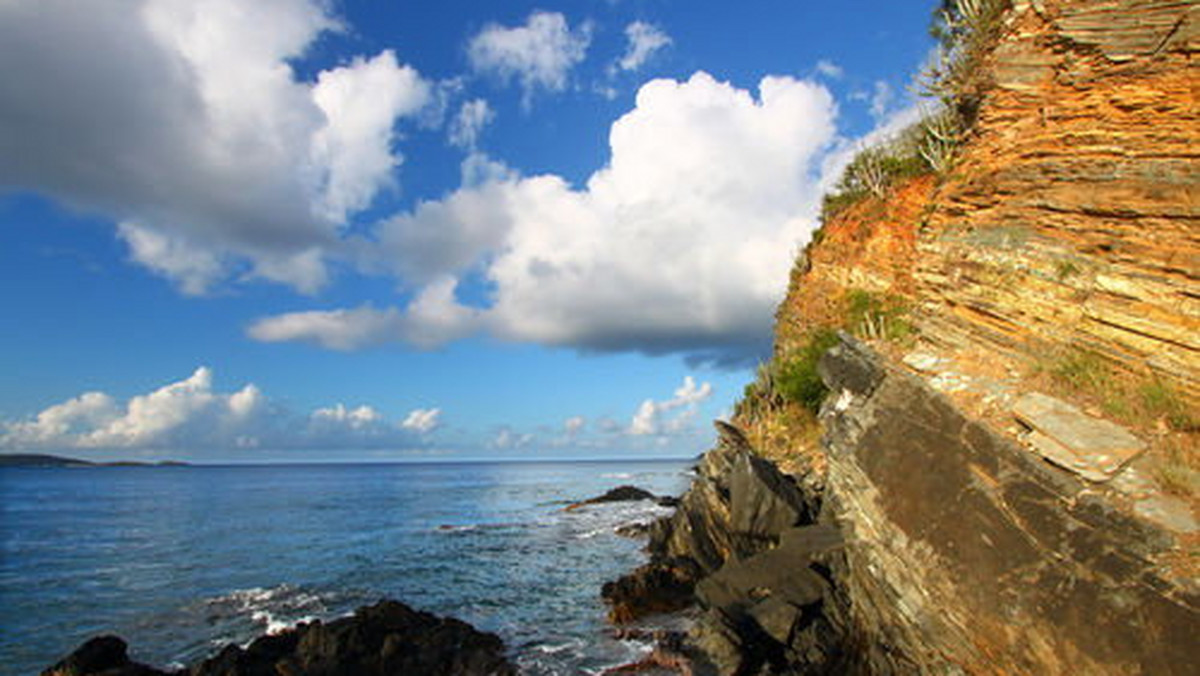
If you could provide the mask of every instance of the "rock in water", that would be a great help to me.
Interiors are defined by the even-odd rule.
[[[131,661],[127,654],[127,644],[120,637],[105,635],[90,639],[57,664],[42,672],[42,676],[88,676],[92,675],[115,676],[168,676],[165,672]]]
[[[505,658],[503,642],[495,634],[480,632],[464,622],[417,611],[397,601],[384,600],[372,606],[359,608],[353,616],[327,622],[302,623],[279,634],[262,636],[245,648],[230,643],[217,655],[173,676],[413,676],[423,674],[445,674],[459,676],[515,676],[516,668]],[[102,636],[89,641],[41,676],[172,676],[165,672],[129,661],[125,642],[115,636]]]
[[[614,488],[599,496],[569,505],[565,511],[572,511],[588,505],[616,502],[651,500],[660,500],[653,493],[634,486],[625,485]]]

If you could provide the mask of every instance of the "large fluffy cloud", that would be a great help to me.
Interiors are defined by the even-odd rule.
[[[426,345],[479,328],[504,339],[603,351],[634,350],[654,354],[678,351],[703,359],[743,361],[759,353],[768,342],[772,313],[782,294],[796,250],[816,223],[822,159],[835,136],[835,107],[830,93],[819,84],[782,77],[764,77],[756,95],[699,72],[686,81],[655,80],[640,88],[635,108],[614,123],[610,132],[611,160],[579,189],[554,175],[523,177],[506,170],[385,222],[370,246],[361,249],[363,266],[388,270],[411,283],[430,285],[409,308],[338,310],[266,318],[250,330],[261,340],[306,340],[337,348],[411,339],[416,315],[438,318],[438,329],[423,337]],[[460,305],[448,279],[480,273],[492,288],[486,308]]]
[[[323,32],[340,28],[321,0],[97,0],[84,11],[72,0],[0,3],[0,187],[37,190],[78,206],[98,210],[121,222],[120,235],[129,245],[132,258],[178,283],[186,293],[199,293],[232,274],[250,274],[313,291],[325,281],[325,256],[347,215],[366,206],[378,190],[389,183],[401,156],[392,148],[396,120],[416,113],[429,98],[428,85],[389,51],[319,74],[315,83],[299,82],[290,65]]]
[[[90,392],[43,410],[31,419],[0,423],[0,448],[15,450],[58,450],[67,449],[196,451],[244,448],[297,449],[349,449],[382,448],[399,449],[421,445],[420,436],[435,429],[440,409],[415,409],[400,423],[390,421],[370,406],[348,407],[340,403],[304,414],[287,410],[270,401],[253,383],[227,394],[214,390],[212,370],[201,366],[189,377],[120,403],[107,393]]]

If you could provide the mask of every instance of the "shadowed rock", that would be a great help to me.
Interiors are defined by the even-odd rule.
[[[164,672],[130,660],[127,654],[127,644],[117,636],[105,635],[90,639],[61,661],[41,673],[44,676],[167,676],[168,672]]]
[[[405,676],[423,674],[453,674],[457,676],[515,676],[517,670],[505,659],[503,642],[493,634],[481,632],[461,621],[415,610],[396,601],[385,601],[358,609],[354,615],[329,622],[302,623],[279,634],[262,636],[245,648],[230,643],[219,654],[173,676]],[[90,640],[61,662],[45,672],[42,676],[172,676],[166,672],[128,661],[125,641],[106,635]]]

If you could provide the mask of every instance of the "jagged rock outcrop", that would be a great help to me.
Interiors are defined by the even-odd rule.
[[[964,146],[960,163],[938,189],[933,208],[916,242],[917,295],[923,310],[920,327],[924,336],[949,343],[978,343],[997,349],[1036,355],[1050,346],[1073,345],[1089,349],[1137,372],[1151,371],[1195,400],[1200,389],[1200,211],[1196,197],[1196,168],[1200,155],[1200,109],[1196,107],[1198,3],[1176,0],[1017,0],[1008,15],[999,45],[984,63],[982,77],[990,81],[974,131]]]
[[[278,634],[262,636],[244,648],[231,644],[215,656],[172,676],[404,676],[416,674],[454,674],[460,676],[513,676],[517,670],[505,659],[503,642],[493,634],[480,632],[464,622],[417,611],[396,601],[385,601],[358,609],[353,616],[326,622],[303,623]],[[57,665],[43,672],[43,676],[165,676],[169,673],[129,661],[124,640],[107,635],[90,640]]]
[[[1161,577],[1154,560],[1173,545],[1172,535],[1112,507],[1083,480],[1041,461],[1039,457],[963,415],[942,395],[846,335],[821,361],[820,372],[832,392],[822,410],[826,463],[823,482],[794,481],[754,454],[737,429],[722,423],[719,447],[708,453],[677,514],[657,525],[651,566],[692,560],[696,574],[692,595],[701,610],[686,644],[703,655],[691,666],[696,673],[897,674],[1193,674],[1193,637],[1200,634],[1200,599],[1197,590]],[[658,590],[642,576],[643,586],[625,591],[653,595]]]
[[[962,143],[956,165],[944,178],[918,178],[895,186],[884,199],[869,197],[829,219],[794,271],[790,292],[777,312],[776,351],[785,353],[813,326],[838,325],[844,315],[839,300],[852,288],[904,297],[918,310],[911,318],[924,339],[955,348],[977,346],[1034,361],[1064,347],[1091,351],[1130,371],[1170,382],[1194,406],[1200,403],[1200,215],[1195,170],[1200,158],[1200,111],[1195,104],[1198,3],[1187,0],[1015,0],[995,49],[980,62],[977,80],[986,83],[972,130]]]
[[[697,602],[703,610],[688,646],[698,654],[696,670],[723,673],[756,673],[760,668],[783,669],[789,664],[823,662],[820,650],[809,638],[816,630],[824,597],[830,592],[826,575],[816,557],[841,546],[841,533],[835,528],[814,523],[820,507],[815,490],[780,472],[773,464],[756,455],[741,432],[731,425],[718,421],[719,444],[701,458],[693,484],[683,496],[675,514],[656,523],[651,532],[651,562],[603,588],[603,595],[612,607],[610,616],[616,622],[628,622],[650,614],[675,611]],[[812,630],[800,639],[797,627]]]
[[[826,431],[823,446],[828,462],[822,518],[837,523],[849,541],[830,571],[840,594],[850,601],[833,618],[847,641],[860,647],[865,673],[910,673],[1181,674],[1193,671],[1193,638],[1200,630],[1200,598],[1193,589],[1184,589],[1159,577],[1152,560],[1172,543],[1169,535],[1108,506],[1083,480],[1053,467],[962,414],[918,378],[887,368],[881,358],[848,338],[822,361],[822,374],[834,393],[821,413]]]

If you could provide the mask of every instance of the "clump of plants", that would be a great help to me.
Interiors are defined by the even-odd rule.
[[[766,417],[784,412],[794,405],[811,415],[817,412],[828,390],[824,385],[817,371],[818,362],[823,354],[838,343],[837,333],[833,328],[822,327],[811,333],[799,347],[758,366],[755,380],[745,387],[742,397],[735,406],[735,417],[741,421],[753,423]]]
[[[1153,376],[1139,384],[1136,391],[1142,410],[1149,416],[1155,419],[1165,420],[1170,427],[1178,431],[1191,432],[1200,431],[1200,421],[1196,420],[1190,407],[1181,395],[1171,386],[1159,378]]]
[[[822,219],[827,220],[848,207],[868,197],[883,199],[893,186],[907,179],[929,173],[931,167],[922,156],[920,149],[920,125],[915,125],[891,139],[876,145],[862,148],[846,167],[837,184],[824,197],[822,208]]]
[[[1171,430],[1188,433],[1200,432],[1200,425],[1186,399],[1171,385],[1157,376],[1137,376],[1119,371],[1107,360],[1095,352],[1078,348],[1071,348],[1053,352],[1035,365],[1035,372],[1048,375],[1053,384],[1066,393],[1082,395],[1097,402],[1106,413],[1123,422],[1143,427],[1164,423]]]
[[[904,341],[913,335],[915,330],[907,318],[909,309],[907,303],[900,297],[889,294],[876,294],[858,289],[851,289],[846,296],[846,309],[845,328],[857,337],[875,340]]]
[[[890,187],[906,178],[927,173],[945,174],[953,167],[962,138],[974,123],[987,85],[981,64],[999,38],[1003,28],[1003,16],[1010,6],[1010,0],[942,0],[935,12],[930,31],[938,42],[938,50],[920,77],[918,93],[934,103],[919,122],[885,142],[861,149],[847,167],[839,182],[824,199],[822,216],[828,218],[869,196],[882,199]]]
[[[828,391],[818,373],[817,367],[822,355],[840,342],[834,329],[822,327],[813,332],[799,349],[784,357],[779,365],[775,379],[779,393],[785,400],[799,405],[810,412],[816,414]]]
[[[982,75],[981,64],[1000,36],[1003,29],[1003,16],[1010,6],[1010,0],[942,0],[934,15],[930,30],[931,34],[938,42],[938,50],[933,60],[922,75],[922,93],[939,100],[961,129],[969,127],[976,117],[986,84]]]
[[[1154,473],[1160,484],[1166,492],[1185,497],[1189,497],[1200,492],[1200,473],[1188,461],[1188,457],[1178,440],[1170,440],[1166,447],[1163,460]]]

